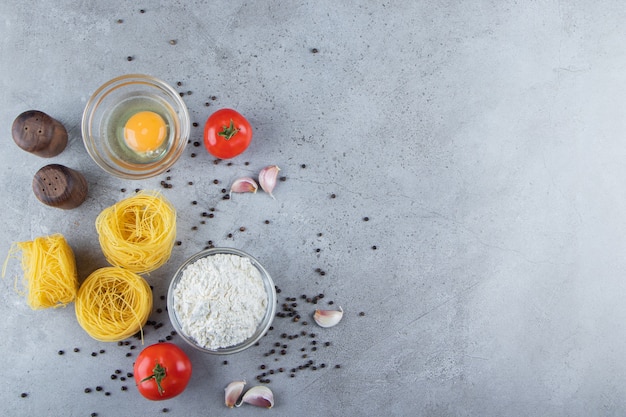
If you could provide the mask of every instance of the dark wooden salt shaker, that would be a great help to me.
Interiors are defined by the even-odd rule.
[[[32,185],[35,194],[39,201],[46,205],[62,209],[71,209],[80,206],[86,198],[88,190],[88,185],[83,175],[79,172],[59,164],[50,164],[42,168],[35,174]]]
[[[64,150],[68,141],[68,135],[64,126],[59,122],[43,112],[35,110],[29,110],[19,115],[14,121],[12,127],[12,135],[15,142],[19,147],[26,151],[41,157],[48,158],[56,156]]]

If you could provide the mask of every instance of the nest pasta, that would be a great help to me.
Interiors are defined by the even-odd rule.
[[[158,193],[139,192],[135,195],[125,199],[102,211],[96,219],[96,226],[102,251],[110,264],[121,267],[140,274],[150,272],[163,265],[170,257],[176,235],[176,212],[172,205]]]
[[[121,341],[141,331],[146,323],[151,312],[153,303],[152,293],[149,285],[142,277],[128,270],[117,267],[103,267],[90,274],[80,287],[75,303],[76,317],[81,327],[94,339],[105,342]]]
[[[32,241],[18,242],[13,244],[2,271],[4,276],[8,260],[12,257],[16,256],[18,251],[22,251],[22,268],[24,273],[21,287],[20,289],[17,277],[15,283],[18,293],[25,295],[29,306],[33,309],[38,309],[64,307],[76,298],[78,287],[77,269],[73,251],[61,233],[48,236],[38,237]]]

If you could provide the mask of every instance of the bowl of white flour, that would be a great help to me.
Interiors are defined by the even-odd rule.
[[[176,272],[170,284],[167,299],[168,313],[173,326],[179,335],[192,346],[204,352],[216,354],[229,354],[239,352],[255,344],[269,329],[275,315],[276,307],[276,291],[272,278],[262,265],[252,256],[240,250],[229,248],[212,248],[200,252],[187,259]]]

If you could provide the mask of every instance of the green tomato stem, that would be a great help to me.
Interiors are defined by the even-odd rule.
[[[229,126],[222,126],[223,130],[218,133],[218,136],[221,136],[225,138],[225,140],[229,140],[239,132],[239,129],[235,128],[233,120],[231,118]]]
[[[142,382],[154,379],[157,385],[160,396],[164,394],[164,390],[161,385],[162,380],[166,377],[166,370],[161,364],[157,362],[153,370],[153,374],[139,381]]]

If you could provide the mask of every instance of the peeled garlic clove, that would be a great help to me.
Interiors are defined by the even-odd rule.
[[[225,389],[225,405],[229,407],[229,408],[233,408],[237,403],[243,391],[244,385],[247,383],[244,381],[234,381],[229,384]]]
[[[266,192],[274,199],[272,192],[276,184],[276,180],[278,173],[281,169],[276,165],[272,165],[264,168],[260,171],[259,176],[259,183],[262,189]]]
[[[244,395],[241,401],[249,404],[261,407],[272,408],[274,404],[274,399],[272,391],[268,387],[264,386],[254,386],[247,391]]]
[[[236,179],[231,186],[230,193],[232,194],[233,192],[238,193],[244,193],[249,192],[256,193],[258,186],[254,179],[247,177]]]
[[[342,318],[343,314],[343,310],[340,306],[338,310],[318,310],[316,309],[313,317],[315,321],[319,326],[327,328],[337,325]]]

